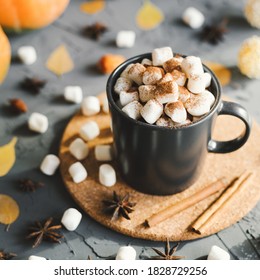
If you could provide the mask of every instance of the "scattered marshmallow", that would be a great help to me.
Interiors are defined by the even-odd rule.
[[[18,57],[24,64],[29,65],[34,64],[37,59],[37,54],[35,48],[32,46],[23,46],[19,48],[17,52]]]
[[[83,115],[87,116],[91,116],[96,114],[100,112],[100,103],[99,99],[95,96],[88,96],[84,98],[82,102],[81,107]]]
[[[132,91],[128,92],[124,91],[121,91],[119,95],[119,99],[122,107],[123,106],[124,106],[131,102],[136,100],[137,101],[139,100],[139,96],[138,91]]]
[[[40,170],[46,175],[53,176],[60,164],[60,160],[57,156],[52,154],[49,154],[45,156],[40,166]]]
[[[99,180],[101,184],[107,187],[109,187],[113,186],[116,182],[116,173],[114,169],[111,165],[107,164],[102,164],[99,168]]]
[[[69,101],[70,102],[78,104],[82,102],[83,95],[82,90],[82,88],[78,86],[66,86],[64,90],[64,96],[65,100]]]
[[[73,208],[68,208],[64,213],[62,217],[61,222],[66,229],[70,231],[75,231],[79,225],[81,221],[82,217],[82,215],[77,209]]]
[[[198,94],[204,91],[206,87],[206,82],[204,78],[203,74],[201,75],[193,75],[188,79],[188,83],[187,86],[188,90],[195,94]]]
[[[186,101],[185,106],[188,112],[189,113],[193,116],[199,117],[209,112],[210,110],[210,103],[203,95],[197,94],[198,95],[193,95]]]
[[[128,71],[128,75],[130,79],[134,81],[137,85],[141,85],[143,81],[143,74],[146,70],[146,67],[139,63],[135,63],[137,64],[133,64],[132,66]]]
[[[139,97],[142,102],[146,102],[151,99],[154,98],[154,94],[156,89],[156,86],[152,85],[140,85],[138,89],[139,93]]]
[[[143,84],[147,85],[151,85],[155,84],[161,79],[162,79],[163,74],[160,68],[151,66],[150,66],[144,71],[143,76]]]
[[[96,160],[101,161],[111,161],[113,157],[112,146],[110,145],[96,145],[95,148],[94,152]]]
[[[123,31],[119,31],[116,38],[116,43],[117,47],[122,48],[130,48],[134,46],[135,40],[136,35],[134,31],[130,31],[122,30]]]
[[[156,122],[159,119],[163,112],[163,106],[159,101],[155,99],[151,99],[145,104],[141,111],[141,114],[147,123],[152,124]]]
[[[140,112],[143,107],[142,104],[137,101],[132,101],[122,108],[122,111],[127,114],[130,118],[132,118],[136,120],[140,118],[141,116]]]
[[[94,121],[87,121],[80,129],[79,133],[82,138],[86,141],[87,141],[91,140],[95,138],[100,134],[100,130],[98,124]]]
[[[184,86],[186,82],[187,78],[185,73],[182,72],[175,69],[175,70],[172,71],[171,74],[173,78],[174,81],[180,86]]]
[[[163,47],[161,48],[157,48],[152,51],[152,61],[154,66],[160,66],[164,64],[167,61],[173,57],[172,49],[169,47]]]
[[[123,246],[121,247],[120,247],[118,251],[116,256],[116,260],[135,260],[136,258],[136,250],[131,246]]]
[[[168,81],[170,82],[161,83],[157,85],[155,92],[155,98],[162,104],[164,104],[170,102],[174,102],[178,100],[179,92],[177,83],[174,81]]]
[[[221,248],[215,245],[211,247],[209,254],[207,258],[207,260],[230,260],[230,256],[228,252],[227,252]]]
[[[41,260],[46,260],[46,258],[40,256],[32,255],[28,257],[28,260],[38,260],[36,261]]]
[[[144,58],[141,63],[142,65],[147,66],[152,66],[152,61],[150,59]]]
[[[70,144],[69,149],[70,153],[78,160],[82,160],[86,158],[87,157],[89,153],[89,149],[87,143],[85,143],[81,138],[77,138]]]
[[[35,112],[31,114],[28,121],[28,125],[30,130],[40,133],[45,133],[47,131],[48,127],[48,119],[45,115]]]
[[[120,94],[121,91],[127,91],[131,88],[132,84],[132,81],[130,79],[123,77],[119,77],[116,82],[114,87],[114,91],[118,94]]]
[[[206,88],[210,86],[212,77],[211,77],[210,73],[206,72],[202,74],[205,84],[205,86]]]
[[[199,28],[204,24],[205,18],[203,14],[197,9],[193,7],[188,7],[184,12],[182,16],[183,21],[189,26],[194,29],[198,29]]]
[[[181,57],[174,57],[170,59],[163,63],[163,67],[166,72],[171,72],[176,69],[179,69],[181,66],[182,60],[183,62],[183,57],[179,56]]]
[[[170,103],[167,103],[164,110],[166,115],[167,115],[176,123],[183,123],[187,118],[187,113],[185,108],[182,102],[178,101]]]
[[[83,181],[87,178],[87,172],[84,166],[79,162],[75,162],[70,166],[68,171],[72,178],[74,182],[75,183],[79,183]]]
[[[181,67],[183,71],[189,79],[191,75],[202,75],[204,72],[202,63],[200,58],[195,56],[188,56],[184,58],[182,62]]]

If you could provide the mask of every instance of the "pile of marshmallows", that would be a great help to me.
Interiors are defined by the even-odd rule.
[[[159,126],[175,127],[188,124],[198,119],[209,112],[215,100],[214,95],[207,89],[211,83],[211,75],[204,71],[200,57],[188,56],[184,58],[179,55],[174,56],[171,47],[155,48],[152,53],[152,61],[146,58],[140,63],[130,64],[126,67],[117,80],[114,86],[114,91],[119,97],[117,103],[124,113],[135,120],[140,119],[150,124],[155,124]]]

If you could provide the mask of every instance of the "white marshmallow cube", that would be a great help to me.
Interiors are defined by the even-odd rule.
[[[174,81],[180,86],[184,86],[185,84],[187,79],[186,74],[182,72],[177,70],[173,70],[171,73],[172,76]]]
[[[70,153],[78,160],[82,160],[86,158],[87,157],[89,153],[89,149],[87,143],[85,143],[81,138],[77,138],[70,144],[69,149]]]
[[[40,256],[32,255],[28,257],[28,260],[34,260],[38,261],[39,260],[46,260],[46,258]]]
[[[146,71],[144,71],[143,76],[143,83],[146,85],[151,85],[155,84],[162,78],[163,74],[164,71],[161,68],[157,67],[149,66],[151,67],[147,67]]]
[[[130,91],[132,92],[121,91],[119,95],[119,98],[121,106],[124,106],[131,102],[136,100],[137,101],[139,100],[139,96],[138,91]]]
[[[136,35],[134,31],[126,30],[121,30],[123,31],[119,31],[116,38],[116,43],[117,47],[122,48],[130,48],[134,46],[135,40]]]
[[[230,256],[228,252],[227,252],[221,248],[215,245],[211,247],[209,254],[207,258],[207,260],[230,260]]]
[[[83,95],[82,90],[82,88],[78,86],[66,86],[64,89],[64,96],[65,100],[69,101],[70,102],[78,104],[82,102]]]
[[[121,247],[120,247],[118,251],[116,256],[116,260],[135,260],[136,258],[136,250],[131,246],[123,246]]]
[[[201,75],[193,75],[188,79],[188,83],[187,86],[188,90],[195,94],[198,94],[204,91],[206,87],[206,82],[204,78],[203,74]]]
[[[45,115],[35,112],[31,114],[28,121],[28,125],[30,130],[40,133],[45,133],[47,131],[48,127],[48,119]]]
[[[127,91],[131,88],[132,84],[132,81],[130,79],[123,77],[119,77],[116,82],[114,87],[114,91],[118,94],[120,94],[121,91]]]
[[[98,124],[94,121],[87,121],[80,129],[79,133],[82,138],[86,141],[87,141],[91,140],[95,138],[100,134],[100,130]]]
[[[113,157],[112,146],[110,145],[96,145],[95,148],[94,152],[96,160],[101,161],[111,161]]]
[[[52,154],[49,154],[45,156],[40,166],[40,170],[46,175],[53,176],[60,164],[60,160],[57,156]]]
[[[197,9],[193,7],[188,7],[184,12],[182,16],[183,21],[189,26],[194,29],[196,29],[200,28],[203,24],[205,20],[205,18],[203,14]]]
[[[144,58],[141,62],[142,65],[147,66],[151,66],[152,65],[152,61],[150,59]]]
[[[174,70],[179,68],[180,67],[183,60],[183,57],[179,56],[181,57],[174,57],[170,59],[163,63],[163,67],[166,72],[172,72]]]
[[[190,76],[197,75],[202,75],[204,72],[202,63],[200,58],[195,56],[188,56],[184,58],[181,64],[181,68],[188,78],[190,78]]]
[[[177,87],[179,88],[179,96],[178,100],[182,102],[183,104],[190,98],[191,94],[186,87],[182,86]]]
[[[158,83],[158,84],[162,84],[168,82],[173,81],[173,77],[171,73],[166,73]]]
[[[72,178],[74,182],[75,183],[79,183],[83,181],[87,178],[87,172],[84,166],[79,162],[75,162],[70,166],[68,171]]]
[[[138,87],[139,95],[139,97],[142,102],[146,102],[151,99],[154,98],[154,94],[156,89],[156,86],[154,85],[142,85]]]
[[[211,74],[207,72],[206,72],[201,75],[203,75],[204,83],[205,81],[205,86],[206,88],[210,86],[212,77],[211,78]]]
[[[167,103],[164,110],[165,114],[169,116],[175,123],[183,123],[187,118],[187,112],[184,106],[181,101],[175,101],[177,102]]]
[[[161,48],[157,48],[152,51],[152,61],[154,66],[161,66],[167,61],[172,58],[173,58],[173,53],[171,48],[169,47],[163,47]]]
[[[81,107],[83,115],[87,116],[91,116],[96,114],[100,112],[100,103],[99,99],[95,96],[88,96],[84,98],[82,102]]]
[[[137,85],[141,85],[143,82],[143,74],[146,70],[146,67],[139,63],[134,63],[136,64],[132,65],[128,71],[128,75],[130,79],[136,83]]]
[[[155,93],[155,98],[162,104],[164,104],[170,102],[174,102],[178,100],[179,94],[178,84],[174,81],[168,81],[170,82],[161,83],[157,85]]]
[[[137,101],[132,101],[122,108],[122,111],[126,114],[131,118],[136,120],[140,118],[141,116],[140,112],[143,107],[141,103]]]
[[[81,221],[82,217],[82,215],[77,209],[73,208],[68,208],[64,213],[62,217],[61,222],[66,229],[70,231],[75,231],[79,225]]]
[[[210,104],[209,100],[204,97],[203,95],[198,94],[196,95],[192,95],[185,103],[185,107],[189,113],[193,116],[198,117],[203,115],[209,112],[210,110]]]
[[[111,165],[107,164],[102,164],[99,168],[99,180],[101,184],[107,187],[109,187],[113,186],[116,182],[116,173],[114,169]]]
[[[141,114],[144,119],[147,123],[152,124],[156,122],[159,119],[163,112],[163,106],[159,101],[155,99],[151,99],[145,104],[141,111]]]
[[[123,71],[120,75],[120,77],[126,78],[127,79],[131,79],[129,77],[129,73],[128,73],[130,68],[135,64],[133,63],[132,63],[128,65]]]
[[[215,100],[215,97],[210,91],[206,90],[204,91],[199,95],[204,98],[205,98],[205,100],[209,103],[210,107],[214,104]]]
[[[157,127],[158,126],[167,127],[173,127],[174,125],[174,123],[171,118],[170,118],[166,116],[164,116],[160,117],[156,122]]]
[[[32,46],[23,46],[19,48],[17,52],[18,57],[22,62],[23,64],[30,65],[34,63],[37,59],[37,54],[35,48]]]

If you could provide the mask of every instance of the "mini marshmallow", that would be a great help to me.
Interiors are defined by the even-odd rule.
[[[80,129],[79,133],[82,138],[86,141],[87,141],[91,140],[95,138],[100,134],[100,130],[98,124],[94,121],[87,121]]]
[[[206,72],[202,74],[205,84],[205,86],[206,88],[210,86],[212,77],[211,77],[210,73]]]
[[[175,123],[183,123],[187,118],[187,113],[185,108],[182,102],[178,101],[170,103],[167,103],[164,110],[165,114],[169,116]]]
[[[155,91],[155,98],[162,104],[164,104],[170,102],[174,102],[178,100],[179,92],[177,83],[174,81],[168,81],[170,82],[163,83],[158,84]]]
[[[206,90],[204,91],[199,95],[204,98],[205,98],[205,100],[209,103],[210,107],[214,104],[215,100],[215,97],[210,91]]]
[[[199,93],[198,95],[193,95],[186,101],[185,106],[188,112],[189,113],[193,116],[199,117],[209,112],[210,110],[210,103],[202,94],[202,97]]]
[[[33,64],[37,60],[37,56],[35,48],[32,46],[23,46],[19,48],[17,52],[18,57],[24,64],[29,65]]]
[[[133,65],[128,71],[129,78],[135,82],[136,84],[141,85],[143,81],[142,82],[143,74],[146,70],[146,66],[145,68],[142,64],[139,63],[137,63]]]
[[[179,99],[183,104],[189,99],[191,94],[186,87],[182,86],[177,87],[179,88]]]
[[[138,91],[134,91],[130,92],[121,91],[119,95],[119,98],[121,106],[124,106],[131,102],[136,100],[137,101],[139,100],[139,96]]]
[[[166,72],[171,72],[176,69],[178,70],[181,66],[182,60],[183,62],[183,57],[179,56],[181,57],[174,57],[170,59],[163,63],[163,67]]]
[[[38,113],[35,112],[31,114],[28,121],[28,125],[30,130],[40,133],[45,133],[47,131],[48,127],[48,119],[45,115]]]
[[[87,116],[91,116],[96,114],[100,112],[100,103],[99,99],[95,96],[88,96],[84,98],[82,102],[81,107],[83,115]]]
[[[184,122],[178,123],[174,123],[174,126],[177,127],[183,126],[186,125],[191,124],[191,120],[190,119],[186,119]]]
[[[156,125],[158,126],[167,127],[172,127],[174,126],[174,122],[167,116],[163,116],[161,117],[156,121]]]
[[[132,101],[122,108],[122,111],[128,115],[130,117],[136,120],[140,118],[141,116],[140,112],[143,107],[142,104],[137,101]]]
[[[136,258],[136,250],[131,246],[123,246],[121,247],[120,247],[118,251],[116,256],[116,260],[135,260]]]
[[[53,176],[60,164],[60,160],[57,156],[52,154],[49,154],[45,156],[40,166],[40,170],[45,174],[51,176],[52,174]]]
[[[116,182],[116,173],[114,169],[111,165],[107,164],[102,164],[99,168],[99,180],[101,184],[107,187],[109,187],[113,186]]]
[[[143,83],[146,85],[151,85],[155,84],[161,79],[163,75],[161,69],[157,67],[150,66],[148,67],[147,68],[145,72],[144,70],[143,77]]]
[[[113,156],[112,150],[112,146],[110,145],[97,145],[96,147],[95,145],[95,148],[94,152],[96,160],[101,161],[111,161],[113,157],[112,154]]]
[[[205,18],[203,14],[197,9],[193,7],[188,7],[184,12],[182,16],[183,21],[189,26],[194,29],[196,29],[200,28],[203,24],[205,20]]]
[[[184,58],[182,62],[181,67],[184,73],[186,74],[187,78],[188,78],[193,75],[202,75],[204,72],[202,63],[200,58],[195,56],[188,56]]]
[[[114,91],[118,94],[120,94],[121,91],[127,91],[131,88],[132,84],[132,81],[130,79],[122,77],[119,77],[116,82],[114,87]]]
[[[195,94],[198,94],[204,91],[206,87],[206,82],[204,78],[203,74],[201,75],[193,75],[188,79],[188,83],[187,86],[188,90]]]
[[[64,89],[64,96],[65,100],[66,100],[70,102],[78,104],[82,102],[82,97],[83,95],[81,87],[77,86],[66,86]]]
[[[172,76],[174,81],[180,86],[184,86],[185,84],[187,79],[186,74],[182,72],[177,70],[173,70],[171,73]]]
[[[41,260],[46,260],[46,258],[40,256],[32,255],[28,257],[28,260],[38,260],[36,261]]]
[[[128,65],[123,71],[120,75],[120,77],[122,77],[128,79],[129,79],[129,73],[128,72],[130,68],[135,64],[132,63]]]
[[[211,247],[209,254],[207,258],[207,260],[230,260],[230,256],[228,252],[227,252],[221,248],[215,245]]]
[[[139,97],[142,102],[146,102],[151,99],[154,98],[154,94],[156,89],[156,86],[152,85],[140,85],[138,89],[139,93]]]
[[[145,104],[141,111],[141,114],[147,123],[152,124],[156,122],[159,119],[163,112],[163,106],[159,101],[155,99],[151,99]]]
[[[69,208],[64,212],[62,217],[61,222],[66,229],[70,231],[75,231],[79,225],[81,221],[82,217],[82,215],[77,209],[73,208]]]
[[[87,178],[87,172],[84,166],[79,162],[75,162],[69,167],[68,171],[72,178],[74,182],[75,183],[79,183],[83,181]]]
[[[123,31],[119,31],[116,38],[116,43],[117,47],[122,48],[130,48],[134,46],[135,40],[136,35],[134,31],[130,31],[122,30]]]
[[[160,66],[164,64],[167,61],[173,57],[172,49],[169,47],[163,47],[161,48],[157,48],[152,51],[152,61],[154,66]]]
[[[158,84],[162,84],[170,81],[173,81],[173,75],[172,77],[171,73],[166,73],[158,83]]]
[[[141,63],[142,65],[147,66],[152,66],[152,61],[150,59],[144,58]]]
[[[87,157],[89,153],[89,149],[87,143],[85,143],[81,138],[77,138],[70,144],[69,149],[70,153],[78,160],[82,160],[86,158]]]

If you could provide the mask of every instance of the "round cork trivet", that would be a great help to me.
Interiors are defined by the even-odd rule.
[[[165,241],[167,237],[172,241],[196,239],[216,233],[230,226],[235,223],[248,213],[256,204],[260,198],[260,127],[254,122],[249,140],[243,147],[233,153],[223,154],[218,154],[208,153],[202,173],[198,181],[183,192],[174,195],[166,196],[157,196],[149,195],[138,192],[130,187],[122,180],[117,172],[117,184],[110,188],[100,185],[98,178],[98,170],[101,162],[97,162],[94,156],[94,147],[98,144],[112,143],[113,139],[110,129],[110,115],[103,113],[89,117],[85,117],[79,112],[70,121],[65,130],[60,146],[61,172],[63,179],[68,191],[79,206],[93,219],[107,227],[123,234],[138,238],[160,241]],[[215,216],[212,222],[206,232],[200,235],[188,230],[190,226],[220,194],[213,195],[191,207],[151,228],[147,228],[143,226],[144,221],[153,214],[193,194],[199,190],[223,176],[226,176],[230,181],[241,174],[246,170],[254,170],[254,175],[247,187],[233,198],[223,208],[225,214],[221,213]],[[97,122],[101,132],[99,137],[93,140],[88,142],[90,152],[87,158],[81,162],[86,167],[88,174],[87,179],[81,183],[77,184],[73,182],[71,177],[68,172],[69,166],[77,161],[69,152],[69,146],[72,141],[79,136],[79,129],[87,120],[93,120]],[[134,212],[130,214],[131,220],[121,219],[111,222],[111,217],[104,212],[103,200],[112,198],[113,190],[122,195],[128,193],[130,194],[130,200],[137,203]],[[236,118],[228,116],[219,116],[214,129],[213,138],[219,140],[229,140],[239,135],[244,128],[244,124]],[[116,162],[111,162],[112,165],[117,169]]]

